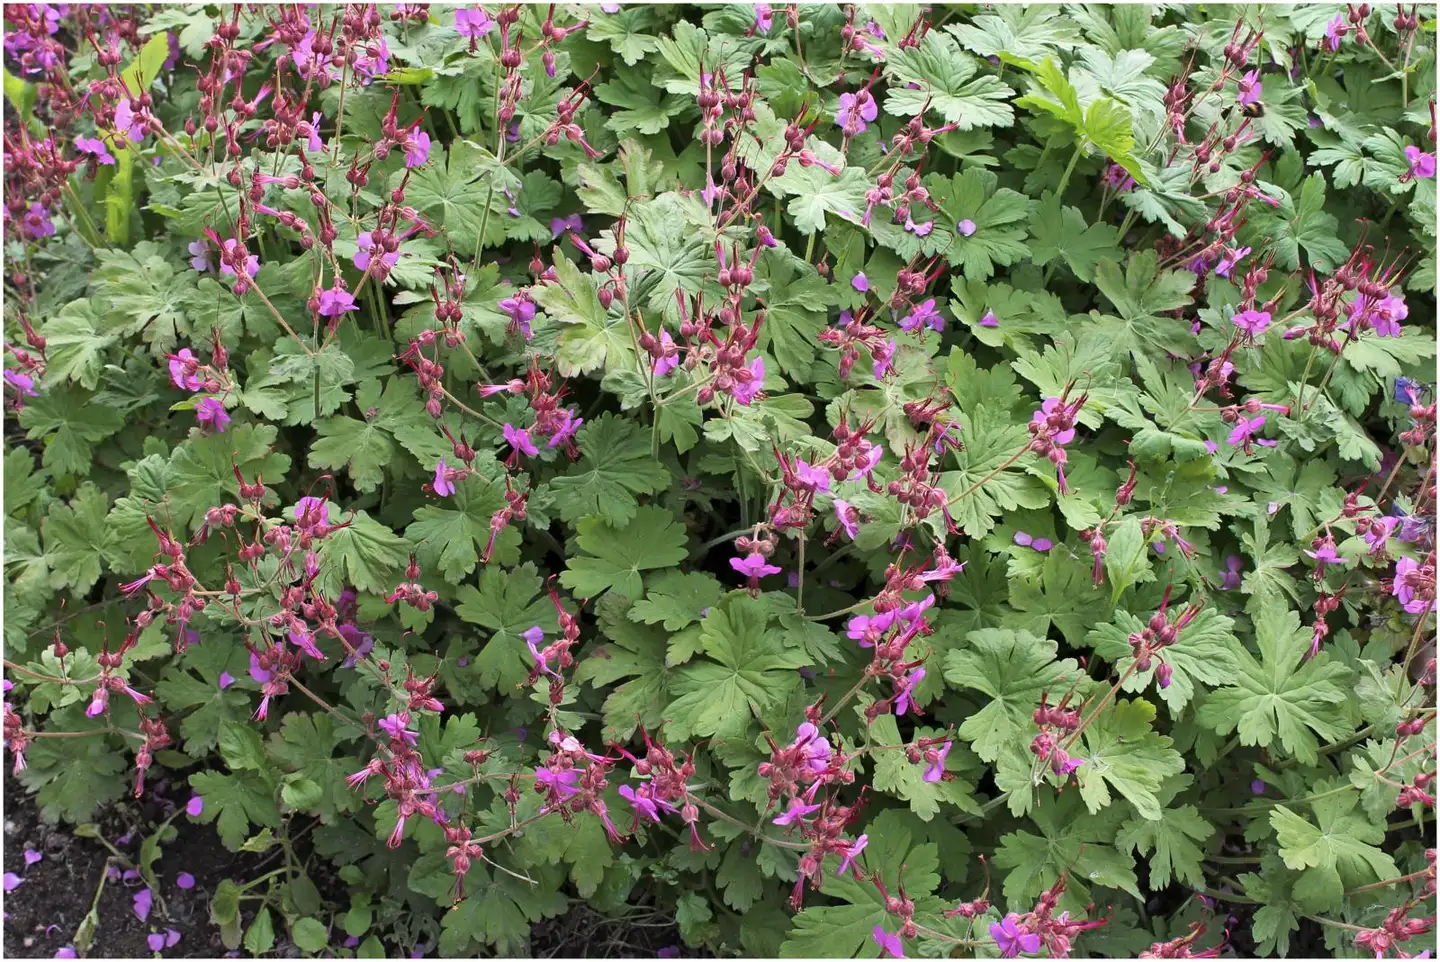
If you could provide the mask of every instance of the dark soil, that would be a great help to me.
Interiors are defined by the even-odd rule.
[[[23,876],[23,884],[4,896],[3,950],[9,958],[51,958],[63,947],[75,945],[76,933],[99,893],[98,924],[87,958],[145,958],[153,955],[146,937],[172,929],[181,934],[180,942],[160,953],[166,957],[215,957],[227,954],[216,927],[209,920],[209,900],[218,882],[226,878],[246,878],[257,857],[237,856],[223,848],[211,827],[191,823],[183,815],[172,822],[178,835],[164,846],[154,870],[160,887],[146,923],[134,911],[134,896],[145,886],[137,879],[126,880],[106,871],[112,866],[120,873],[125,866],[98,839],[77,836],[68,824],[49,825],[42,821],[37,807],[16,780],[7,776],[4,786],[5,811],[3,869]],[[148,797],[145,804],[122,801],[103,813],[96,823],[100,835],[133,860],[146,834],[164,817],[164,797]],[[180,871],[194,875],[196,885],[187,891],[175,883]],[[43,859],[27,868],[24,855],[26,848],[41,852]]]
[[[182,815],[172,821],[177,836],[165,843],[154,867],[159,886],[148,919],[142,922],[134,911],[134,897],[144,886],[140,879],[121,877],[126,864],[98,839],[76,835],[72,825],[44,823],[33,800],[16,780],[7,775],[4,781],[3,871],[21,876],[22,884],[3,896],[3,953],[6,958],[53,958],[59,950],[75,946],[77,933],[99,892],[98,921],[86,958],[153,958],[147,937],[172,930],[181,934],[178,942],[158,953],[167,958],[249,957],[250,952],[228,952],[209,916],[209,899],[224,878],[242,883],[276,867],[266,856],[226,851],[211,827],[194,823]],[[580,958],[693,957],[696,953],[684,946],[673,918],[661,911],[633,913],[621,921],[605,917],[580,903],[568,914],[534,925],[530,953],[537,958]],[[110,807],[94,822],[100,835],[131,861],[137,857],[143,839],[190,795],[184,784],[148,786],[144,800],[124,800]],[[315,859],[310,872],[327,903],[347,904],[343,883],[333,876],[325,859]],[[284,924],[277,924],[274,956],[295,958],[302,954],[286,939]],[[175,881],[182,871],[194,876],[194,887],[182,890]],[[43,858],[27,867],[25,850],[39,851]],[[248,926],[252,913],[245,911],[243,921]]]

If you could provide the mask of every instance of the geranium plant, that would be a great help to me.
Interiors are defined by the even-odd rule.
[[[95,7],[5,6],[5,742],[16,774],[49,819],[82,824],[123,795],[184,782],[173,817],[210,825],[230,850],[278,853],[280,870],[221,884],[210,908],[228,946],[264,954],[282,931],[307,952],[525,953],[530,926],[583,900],[602,914],[657,899],[694,949],[762,957],[1416,955],[1430,937],[1435,908],[1435,16],[1427,6],[444,5]],[[305,866],[333,861],[350,901],[320,895]]]

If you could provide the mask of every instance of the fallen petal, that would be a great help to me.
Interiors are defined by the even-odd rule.
[[[183,890],[191,890],[195,885],[195,878],[191,873],[185,872],[179,872],[176,878],[176,885]]]

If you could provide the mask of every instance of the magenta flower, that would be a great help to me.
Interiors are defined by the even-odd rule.
[[[1407,613],[1422,614],[1437,607],[1434,598],[1428,600],[1421,594],[1416,591],[1417,587],[1433,589],[1433,578],[1427,583],[1420,565],[1414,559],[1406,557],[1397,561],[1393,582],[1392,593]]]
[[[749,381],[741,382],[737,380],[731,392],[735,400],[743,406],[748,406],[761,391],[765,375],[765,369],[763,357],[758,355],[748,364],[748,369],[752,375]]]
[[[205,273],[211,270],[208,254],[208,245],[204,239],[200,239],[187,244],[187,251],[192,255],[188,263],[192,269],[198,272]]]
[[[868,834],[862,834],[853,842],[848,844],[843,851],[841,863],[835,874],[839,876],[844,874],[849,869],[853,867],[854,860],[862,853],[868,844]]]
[[[730,565],[734,570],[751,579],[756,579],[781,572],[783,570],[778,566],[768,564],[763,554],[758,551],[753,551],[743,557],[734,557],[729,560]]]
[[[74,138],[74,145],[77,150],[95,156],[98,163],[105,165],[114,165],[116,161],[115,157],[111,155],[105,142],[98,138],[82,137]]]
[[[509,315],[512,324],[529,340],[532,336],[530,324],[536,314],[536,308],[533,302],[519,297],[511,297],[501,300],[497,305],[501,311]]]
[[[783,813],[772,820],[773,824],[788,827],[820,808],[820,804],[806,804],[802,798],[796,797],[791,799],[786,809]]]
[[[431,145],[431,139],[427,133],[418,129],[402,142],[405,158],[405,167],[410,168],[421,166],[427,161]]]
[[[846,136],[853,137],[865,132],[868,123],[875,121],[878,115],[878,107],[872,94],[867,89],[852,93],[845,93],[840,96],[836,117],[836,121]]]
[[[1386,544],[1400,525],[1400,519],[1389,515],[1370,519],[1370,525],[1364,535],[1370,554],[1377,554],[1384,550]]]
[[[854,290],[858,292],[864,293],[869,291],[869,282],[867,277],[863,271],[856,273],[851,281],[851,285]]]
[[[351,293],[340,287],[338,284],[334,287],[320,291],[318,300],[319,304],[318,312],[321,316],[334,317],[357,309],[357,302]]]
[[[557,239],[567,231],[579,233],[584,233],[584,223],[579,213],[573,213],[564,218],[552,218],[550,225],[552,240]]]
[[[1407,145],[1404,150],[1405,155],[1409,163],[1409,177],[1417,179],[1426,179],[1433,178],[1436,173],[1436,158],[1434,154],[1421,152],[1419,148]]]
[[[412,746],[418,743],[419,732],[408,729],[410,718],[408,713],[403,712],[396,714],[391,714],[377,721],[377,725],[389,735],[392,740],[398,740]]]
[[[872,931],[872,939],[879,946],[881,958],[889,958],[902,959],[906,958],[904,952],[903,941],[899,935],[887,933],[882,926],[877,924]]]
[[[231,420],[222,402],[214,397],[205,397],[198,402],[195,410],[197,422],[203,427],[218,433],[223,433]]]
[[[1047,552],[1053,548],[1053,541],[1045,537],[1035,538],[1027,532],[1017,531],[1013,536],[1013,541],[1017,546],[1029,547],[1038,552],[1043,553]]]
[[[580,790],[576,785],[578,774],[573,770],[557,772],[547,768],[537,768],[536,773],[536,779],[537,783],[557,793],[562,800],[578,794]]]
[[[30,375],[7,368],[3,373],[3,380],[15,388],[20,397],[34,397],[39,395],[34,386],[34,379]]]
[[[194,392],[202,389],[203,385],[198,375],[198,368],[199,362],[189,348],[183,348],[175,354],[168,356],[170,377],[172,382],[177,388]]]
[[[1322,51],[1333,52],[1338,50],[1345,35],[1350,31],[1343,14],[1338,14],[1328,23],[1321,46]]]
[[[914,704],[913,697],[914,689],[926,674],[926,669],[922,667],[916,667],[907,673],[903,682],[894,694],[896,715],[905,715],[913,708],[918,714],[918,706]]]
[[[913,308],[912,312],[900,320],[899,325],[903,331],[912,332],[923,326],[928,326],[937,332],[943,331],[945,323],[944,319],[935,306],[935,299],[931,298]]]
[[[1229,555],[1226,559],[1226,568],[1222,573],[1221,590],[1237,590],[1241,585],[1242,581],[1240,573],[1243,566],[1243,559],[1237,555]]]
[[[1232,322],[1241,330],[1253,337],[1262,334],[1267,329],[1271,322],[1271,316],[1269,312],[1252,309],[1237,313],[1232,318]]]
[[[435,469],[434,478],[432,486],[434,492],[437,496],[446,497],[454,494],[455,488],[448,478],[446,463],[444,459],[440,459]]]
[[[843,499],[836,498],[833,503],[836,516],[841,528],[852,541],[858,536],[859,511]]]
[[[1305,550],[1305,554],[1314,560],[1322,564],[1345,564],[1349,561],[1337,555],[1333,542],[1322,543],[1315,551]]]
[[[128,98],[122,98],[116,106],[114,112],[114,122],[117,130],[123,131],[128,139],[137,144],[144,138],[145,130],[143,122],[136,116],[133,106]]]
[[[1032,424],[1040,425],[1046,423],[1051,416],[1067,410],[1066,402],[1058,397],[1051,397],[1044,400],[1040,409],[1032,415]],[[1053,432],[1049,435],[1052,442],[1058,446],[1065,446],[1075,439],[1075,430],[1073,426],[1062,430]]]
[[[547,444],[547,448],[552,449],[563,443],[567,443],[574,438],[578,430],[584,424],[584,419],[576,416],[574,409],[565,409],[561,414],[562,422],[552,435]]]
[[[1242,106],[1254,105],[1260,101],[1261,89],[1259,69],[1254,69],[1244,74],[1238,82],[1238,88],[1237,103]]]
[[[796,459],[794,472],[796,479],[805,490],[815,492],[828,492],[831,479],[829,471],[809,464],[802,459]]]
[[[629,785],[621,785],[618,790],[619,794],[628,801],[635,810],[638,818],[642,821],[646,820],[658,823],[661,819],[656,801],[649,796],[644,786],[639,793]]]
[[[294,510],[294,519],[309,526],[320,525],[328,525],[328,504],[325,500],[311,496],[306,496],[299,499]]]
[[[1214,268],[1215,273],[1219,276],[1228,279],[1240,260],[1250,254],[1252,249],[1248,247],[1241,248],[1227,248]]]
[[[773,25],[773,10],[768,4],[760,3],[754,3],[754,10],[755,20],[753,28],[754,33],[764,34],[769,32]]]
[[[934,224],[933,220],[919,223],[914,222],[911,218],[907,217],[904,226],[905,231],[913,233],[918,237],[925,237],[929,235],[933,229]]]
[[[225,239],[220,244],[222,257],[220,263],[220,270],[222,274],[229,276],[238,276],[233,263],[238,260],[242,261],[242,268],[244,276],[248,279],[253,279],[259,271],[259,256],[248,254],[244,244],[235,238]]]
[[[22,219],[22,232],[31,239],[36,240],[55,235],[55,228],[48,211],[44,206],[37,202],[31,204],[26,215]]]
[[[507,422],[503,427],[504,440],[510,445],[513,455],[538,456],[538,450],[531,438],[529,428],[517,428]]]
[[[893,360],[897,347],[895,340],[890,338],[882,345],[872,350],[872,364],[873,374],[876,380],[881,380],[893,370]]]
[[[963,237],[971,237],[976,231],[976,225],[973,220],[967,218],[959,221],[956,226],[956,232]]]
[[[1264,424],[1267,419],[1262,415],[1252,419],[1240,418],[1227,440],[1230,445],[1249,447],[1255,435]]]
[[[474,40],[486,35],[494,29],[495,23],[482,8],[458,8],[455,13],[455,29],[461,35],[469,39]]]
[[[678,367],[679,361],[678,349],[668,330],[662,329],[659,336],[659,340],[662,351],[661,356],[655,359],[653,363],[653,375],[658,378],[666,376]]]
[[[1003,958],[1013,958],[1022,953],[1033,954],[1039,951],[1041,941],[1038,935],[1022,931],[1019,925],[1019,916],[1015,913],[1010,913],[1000,922],[991,924],[989,930]]]
[[[374,272],[378,274],[386,274],[397,265],[399,258],[399,251],[389,252],[375,242],[372,232],[366,231],[357,235],[356,241],[358,249],[352,260],[355,267],[360,270],[368,272],[373,258],[378,257],[382,269]]]
[[[938,751],[936,760],[926,766],[923,776],[923,781],[930,783],[936,783],[941,781],[945,770],[945,763],[952,746],[951,742],[947,740]]]

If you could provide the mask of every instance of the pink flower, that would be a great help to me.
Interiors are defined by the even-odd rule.
[[[406,168],[413,168],[423,165],[427,160],[431,145],[431,140],[427,133],[421,130],[417,130],[403,142]]]
[[[173,384],[179,389],[191,391],[198,391],[202,389],[203,385],[197,373],[199,362],[189,348],[183,348],[175,354],[168,356],[170,376]]]
[[[1232,321],[1239,329],[1252,336],[1257,336],[1263,333],[1271,323],[1271,316],[1269,312],[1256,310],[1247,310],[1237,313],[1232,317]]]
[[[886,958],[905,959],[903,941],[899,935],[887,933],[882,926],[877,924],[872,931],[872,940],[879,946],[881,957]]]
[[[337,286],[321,291],[318,300],[319,305],[318,312],[321,316],[332,317],[337,317],[344,313],[357,310],[357,302],[351,293],[342,288]]]
[[[836,119],[846,136],[852,137],[862,133],[867,129],[867,123],[875,121],[878,115],[878,107],[874,98],[868,90],[861,90],[855,93],[845,93],[840,96]]]
[[[924,325],[936,331],[943,331],[945,323],[943,317],[935,307],[935,298],[930,298],[914,308],[911,313],[901,319],[899,323],[902,330],[912,332]]]
[[[1039,951],[1041,941],[1038,935],[1022,931],[1019,925],[1019,916],[1015,913],[1010,913],[1000,922],[990,924],[989,930],[1003,958],[1013,958],[1022,953],[1033,954]]]
[[[819,804],[806,804],[801,797],[792,798],[784,812],[772,820],[773,825],[790,826],[821,807]]]
[[[934,220],[917,223],[907,216],[904,227],[905,231],[913,233],[917,236],[922,238],[928,236],[933,229]]]
[[[744,406],[748,406],[760,392],[763,386],[765,371],[763,357],[757,355],[748,366],[751,376],[751,380],[742,382],[737,380],[731,394],[737,402]]]
[[[77,150],[94,156],[99,164],[108,165],[114,165],[117,159],[109,153],[106,143],[98,138],[81,137],[74,138],[74,145]]]
[[[1261,89],[1259,69],[1247,71],[1238,82],[1238,90],[1237,103],[1242,106],[1249,106],[1260,102]]]
[[[1266,420],[1265,416],[1261,415],[1252,419],[1240,418],[1227,440],[1231,445],[1248,447],[1252,441],[1256,432],[1264,425]]]
[[[926,669],[922,667],[917,667],[908,672],[903,682],[894,694],[896,715],[905,715],[912,709],[916,709],[918,714],[918,708],[913,701],[914,688],[926,676]]]
[[[815,492],[828,492],[831,478],[829,471],[809,464],[802,459],[796,459],[794,472],[796,479],[805,490]]]
[[[923,775],[923,781],[930,783],[941,782],[945,769],[945,762],[952,746],[951,742],[947,740],[938,751],[936,760],[927,765]]]
[[[442,497],[447,497],[454,494],[455,488],[448,478],[447,468],[445,460],[441,458],[436,467],[432,487],[436,495]]]
[[[649,796],[647,788],[643,786],[639,793],[629,785],[621,785],[617,792],[628,801],[635,810],[638,818],[658,823],[661,819],[656,801]]]
[[[653,372],[655,377],[665,377],[679,365],[679,353],[674,341],[668,330],[662,329],[659,336],[659,341],[662,353],[660,357],[654,359]]]
[[[455,29],[463,36],[473,40],[486,35],[495,28],[495,21],[491,19],[483,9],[477,7],[457,9],[455,13]]]
[[[205,397],[198,402],[196,408],[196,419],[201,426],[219,433],[223,433],[231,420],[222,402],[214,397]]]
[[[400,256],[398,251],[388,252],[375,242],[372,232],[365,231],[356,236],[357,252],[353,258],[354,265],[357,269],[368,272],[373,258],[378,257],[381,267],[374,272],[378,275],[387,275],[397,264]]]
[[[1422,153],[1419,148],[1407,145],[1404,150],[1405,155],[1410,165],[1409,174],[1411,178],[1420,179],[1428,179],[1434,177],[1436,173],[1436,156],[1432,153]]]
[[[529,428],[519,429],[507,422],[503,427],[504,438],[511,447],[514,455],[538,456],[538,450],[531,438]]]
[[[858,536],[859,511],[843,499],[836,498],[833,503],[836,516],[841,528],[852,541]]]
[[[768,4],[760,3],[754,3],[755,22],[753,28],[754,33],[764,34],[769,32],[773,25],[773,10]]]
[[[1039,425],[1046,423],[1051,416],[1068,410],[1067,403],[1058,397],[1050,397],[1043,402],[1041,409],[1033,414],[1031,423]],[[1075,432],[1072,421],[1072,426],[1050,434],[1050,439],[1056,446],[1065,446],[1074,440]]]
[[[842,861],[835,874],[839,876],[844,874],[849,869],[853,867],[854,860],[862,853],[868,844],[868,834],[862,834],[854,842],[847,844],[842,853]]]
[[[756,579],[769,575],[780,573],[782,569],[778,566],[768,564],[763,554],[758,551],[753,551],[743,557],[732,557],[729,562],[731,567],[736,571],[749,578]]]

